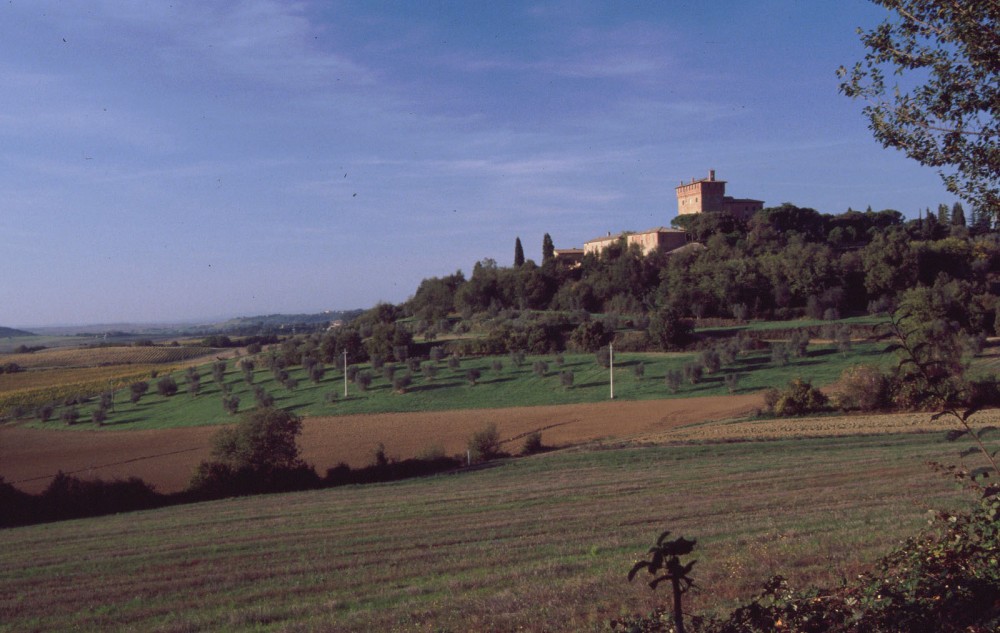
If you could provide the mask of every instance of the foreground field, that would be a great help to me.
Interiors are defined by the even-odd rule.
[[[377,445],[383,442],[389,455],[400,458],[416,457],[435,449],[452,455],[464,451],[469,437],[487,424],[495,422],[510,453],[520,450],[519,436],[540,429],[544,442],[553,446],[577,445],[602,439],[624,440],[643,437],[687,424],[745,416],[762,405],[758,395],[654,401],[620,401],[572,405],[412,413],[394,413],[306,418],[301,444],[305,458],[321,471],[343,461],[354,467],[368,464]],[[29,492],[41,492],[59,469],[82,477],[123,478],[136,475],[167,493],[185,488],[197,463],[208,457],[211,437],[218,427],[186,427],[171,429],[114,432],[87,430],[71,432],[0,425],[0,476]]]
[[[663,528],[700,540],[694,576],[706,591],[694,595],[693,610],[725,606],[754,592],[761,581],[780,571],[796,582],[832,582],[854,573],[922,524],[927,507],[955,506],[965,497],[923,465],[926,460],[948,458],[951,449],[932,434],[625,449],[552,454],[498,464],[479,471],[392,484],[240,499],[132,514],[6,530],[0,557],[0,630],[171,631],[226,630],[339,631],[600,630],[606,621],[624,611],[644,611],[660,598],[642,584],[628,585],[624,573]]]

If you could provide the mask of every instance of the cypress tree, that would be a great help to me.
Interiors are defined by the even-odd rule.
[[[523,265],[525,260],[524,256],[523,247],[518,236],[515,243],[514,262],[514,267],[519,267]]]
[[[554,244],[549,234],[545,233],[543,238],[542,253],[542,260],[543,264],[554,259]]]
[[[951,215],[951,224],[954,226],[966,226],[966,220],[963,207],[960,202],[955,202],[952,208]]]

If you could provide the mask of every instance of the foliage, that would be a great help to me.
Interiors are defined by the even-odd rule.
[[[696,544],[696,540],[688,540],[681,537],[667,541],[670,531],[664,531],[658,538],[655,545],[649,549],[651,560],[636,562],[628,574],[628,580],[631,582],[640,570],[644,570],[654,578],[648,583],[651,589],[655,589],[661,582],[669,581],[672,589],[672,603],[673,623],[677,633],[684,633],[685,629],[682,602],[682,596],[694,586],[694,581],[689,575],[697,561],[692,561],[682,565],[680,557],[690,555]]]
[[[834,402],[839,409],[846,410],[874,411],[884,408],[889,404],[890,394],[890,381],[879,368],[871,365],[854,365],[844,370],[838,383],[839,390],[834,398]]]
[[[491,424],[476,432],[470,437],[467,448],[473,461],[487,461],[502,456],[500,436],[496,424]]]
[[[796,378],[789,382],[786,388],[782,391],[774,389],[768,391],[765,395],[765,401],[771,413],[780,416],[792,416],[824,410],[829,399],[818,389],[814,387],[808,382],[800,378]]]
[[[522,449],[522,455],[533,455],[547,450],[542,441],[542,435],[540,431],[536,431],[531,433],[530,433],[525,437]]]
[[[162,396],[171,396],[177,393],[178,389],[178,386],[175,380],[170,376],[162,376],[157,382],[157,392]]]
[[[650,338],[659,345],[660,349],[669,350],[682,346],[689,341],[693,329],[690,322],[682,318],[680,313],[676,308],[668,307],[657,311],[650,317],[649,330]]]
[[[874,0],[888,9],[891,16],[870,31],[858,30],[867,55],[850,70],[842,67],[837,71],[843,82],[839,89],[848,97],[867,100],[864,110],[875,138],[885,146],[899,149],[922,164],[938,168],[949,190],[996,216],[1000,210],[1000,154],[996,151],[1000,136],[1000,37],[1000,6],[993,0],[968,0],[961,2],[942,0]],[[889,85],[885,82],[890,75],[902,78],[899,84]]]

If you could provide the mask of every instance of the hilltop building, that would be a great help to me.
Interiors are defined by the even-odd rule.
[[[687,243],[687,232],[683,230],[662,227],[658,227],[641,232],[624,232],[613,235],[609,232],[607,236],[596,238],[585,243],[583,250],[584,254],[598,254],[612,244],[623,239],[627,248],[637,244],[644,255],[648,255],[658,249],[667,252],[675,249]]]
[[[682,182],[676,189],[678,205],[678,215],[718,212],[727,212],[740,219],[747,220],[755,213],[763,209],[764,202],[760,200],[737,198],[725,195],[726,181],[716,180],[715,170],[710,170],[708,178],[693,179],[688,183]],[[583,249],[557,249],[555,255],[557,260],[573,265],[578,265],[586,254],[598,254],[609,246],[623,239],[626,248],[637,244],[645,256],[657,250],[669,253],[685,246],[688,242],[688,233],[681,229],[658,227],[642,232],[625,231],[617,234],[611,234],[593,239],[585,243]]]
[[[676,191],[678,206],[678,215],[727,211],[736,217],[745,220],[758,211],[763,209],[764,201],[752,199],[738,199],[725,195],[726,181],[716,180],[714,170],[710,170],[708,178],[698,179],[693,179],[688,183],[681,182]]]

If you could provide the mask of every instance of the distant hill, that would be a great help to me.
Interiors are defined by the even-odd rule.
[[[10,328],[0,326],[0,338],[11,338],[15,337],[36,336],[33,333],[26,331]]]
[[[335,321],[349,322],[365,311],[359,310],[330,311],[308,314],[275,314],[232,318],[226,321],[214,324],[210,328],[222,332],[246,330],[252,328],[274,329],[299,325],[310,325],[323,324]]]

